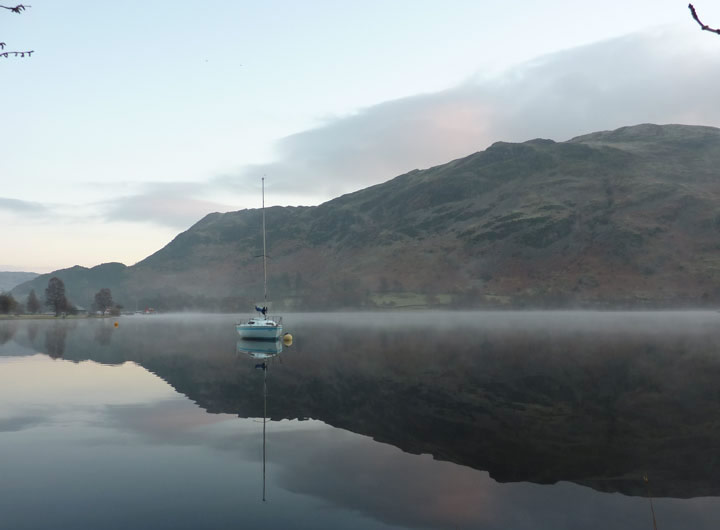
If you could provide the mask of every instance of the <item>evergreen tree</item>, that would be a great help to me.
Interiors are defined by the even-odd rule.
[[[113,306],[113,303],[111,291],[109,288],[103,288],[95,294],[93,306],[96,311],[103,312]]]
[[[9,293],[0,294],[0,314],[5,314],[14,313],[17,307],[17,303],[13,296]]]
[[[55,316],[58,316],[68,308],[68,302],[65,293],[65,288],[64,283],[59,277],[52,277],[49,281],[48,286],[45,291],[45,304],[55,312]]]
[[[31,314],[35,314],[39,312],[41,307],[40,303],[33,288],[29,294],[27,298],[26,305],[26,311]]]

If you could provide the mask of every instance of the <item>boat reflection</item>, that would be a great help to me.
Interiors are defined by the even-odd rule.
[[[247,355],[255,359],[269,359],[278,355],[283,352],[283,345],[282,341],[261,341],[239,340],[236,345],[236,353]]]
[[[255,369],[262,370],[263,376],[263,417],[262,421],[263,427],[262,462],[262,501],[266,503],[266,427],[269,420],[267,418],[267,376],[269,364],[269,360],[278,356],[282,351],[282,341],[265,342],[242,340],[238,340],[236,346],[236,352],[239,354],[244,354],[254,359],[264,361],[255,365]]]

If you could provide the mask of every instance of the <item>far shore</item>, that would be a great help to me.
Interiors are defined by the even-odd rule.
[[[120,315],[72,315],[58,316],[46,314],[23,314],[21,315],[0,315],[0,320],[30,320],[53,319],[86,319],[90,318],[94,319],[115,318]]]

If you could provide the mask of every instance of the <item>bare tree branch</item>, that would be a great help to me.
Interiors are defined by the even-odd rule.
[[[23,57],[28,56],[29,58],[33,52],[34,54],[34,50],[31,50],[27,51],[14,51],[0,52],[0,57],[8,58],[11,54],[16,57],[18,56]]]
[[[27,51],[6,51],[8,52],[0,51],[0,56],[7,58],[12,53],[16,58],[19,54],[20,57],[25,57],[26,53],[30,57],[34,50]],[[0,50],[5,50],[6,43],[0,41]]]
[[[27,8],[32,6],[28,5],[18,4],[20,5],[14,6],[16,7],[11,7],[0,5],[0,8],[6,9],[18,14],[19,14]]]
[[[700,21],[695,9],[693,5],[689,3],[688,7],[694,20],[699,24],[702,30],[713,32],[720,35],[720,29],[715,29],[708,26],[704,24]]]
[[[0,52],[0,57],[8,58],[11,54],[15,57],[24,57],[27,55],[29,58],[35,50],[26,50],[24,51],[4,51]],[[19,14],[24,11],[31,6],[29,5],[19,4],[13,7],[9,6],[0,5],[0,9],[1,8],[8,10],[14,13]],[[4,50],[6,46],[6,42],[0,42],[0,50]]]

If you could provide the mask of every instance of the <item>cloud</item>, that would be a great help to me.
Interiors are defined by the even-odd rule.
[[[5,210],[14,213],[36,215],[48,213],[48,208],[44,205],[35,202],[31,202],[8,198],[0,197],[0,210]]]
[[[19,220],[44,222],[51,221],[58,224],[75,223],[85,223],[89,220],[102,220],[106,222],[121,222],[125,221],[147,223],[170,227],[174,229],[186,229],[210,212],[238,210],[238,206],[204,199],[205,194],[220,193],[226,188],[211,182],[155,182],[153,183],[130,183],[126,187],[135,188],[135,193],[117,196],[106,200],[81,204],[59,203],[47,204],[0,197],[0,213],[5,213]]]
[[[235,176],[219,177],[216,183],[231,186],[266,173],[275,203],[315,203],[386,180],[410,170],[441,164],[486,148],[495,141],[521,141],[541,137],[562,141],[581,134],[647,122],[720,125],[720,107],[716,103],[716,88],[720,82],[720,57],[717,53],[718,41],[710,42],[702,32],[685,32],[664,29],[609,40],[549,55],[521,65],[493,78],[475,77],[455,88],[432,94],[419,95],[375,105],[348,116],[328,121],[323,126],[283,138],[277,144],[277,159],[273,163],[245,167]]]
[[[446,162],[452,158],[472,153],[493,135],[487,126],[492,109],[468,90],[461,88],[454,91],[424,96],[418,96],[381,104],[364,110],[354,115],[332,121],[319,128],[292,135],[278,141],[278,160],[270,164],[244,167],[240,179],[256,179],[258,175],[267,174],[273,198],[286,194],[288,204],[295,195],[315,203],[344,193],[384,181],[410,169]],[[225,177],[226,181],[237,181],[237,177]]]
[[[169,183],[152,183],[144,186],[144,190],[136,194],[116,198],[97,204],[103,218],[109,222],[118,221],[149,222],[174,228],[186,229],[210,212],[237,210],[236,206],[198,198],[217,187],[210,183],[167,182]]]
[[[36,227],[40,225],[57,225],[87,222],[88,217],[93,215],[85,206],[79,205],[56,203],[43,203],[0,197],[0,219],[5,222],[11,223],[16,233],[20,226]]]
[[[326,120],[322,126],[279,139],[274,163],[247,166],[202,182],[125,183],[123,194],[103,201],[81,205],[47,205],[0,197],[0,211],[28,219],[50,219],[57,223],[89,221],[148,223],[161,227],[184,230],[209,213],[258,206],[259,176],[267,175],[268,204],[297,205],[314,204],[385,181],[413,169],[430,167],[480,151],[497,141],[517,142],[539,137],[561,141],[590,132],[646,122],[720,125],[720,106],[716,105],[716,87],[720,82],[720,58],[717,40],[693,27],[693,31],[660,30],[629,35],[541,57],[493,77],[477,75],[452,89],[390,101],[362,109],[351,115]]]
[[[13,226],[13,231],[7,234],[8,242],[27,260],[43,259],[30,254],[42,253],[35,243],[38,226],[42,226],[44,235],[49,237],[55,236],[54,242],[64,241],[61,252],[68,255],[66,263],[50,267],[56,269],[80,262],[93,265],[101,259],[87,257],[88,251],[104,256],[102,261],[108,261],[110,255],[116,261],[137,261],[156,250],[159,244],[179,231],[186,229],[211,212],[237,210],[240,206],[206,199],[207,194],[227,196],[227,190],[211,182],[157,182],[153,183],[129,183],[124,187],[127,194],[99,201],[80,203],[40,203],[0,197],[0,221]],[[128,223],[144,225],[146,241],[145,248],[138,250],[137,239],[128,236]],[[46,268],[29,261],[21,270]],[[130,243],[134,250],[130,258],[121,254]],[[150,236],[160,238],[159,242],[151,243]],[[30,248],[22,249],[29,244]]]
[[[94,213],[92,206],[85,204],[78,204],[55,202],[34,202],[0,197],[0,214],[12,220],[13,224],[18,223],[27,223],[33,226],[39,223],[46,225],[50,223],[58,224],[79,223],[85,223],[90,218],[97,217]]]

